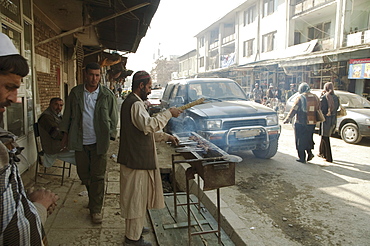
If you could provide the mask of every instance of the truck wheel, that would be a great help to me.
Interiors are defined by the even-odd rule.
[[[353,123],[346,123],[342,128],[340,132],[341,138],[347,143],[354,144],[360,142],[362,139],[362,137],[359,132],[357,125]]]
[[[272,157],[277,153],[278,145],[278,139],[273,139],[275,140],[270,141],[269,146],[266,150],[263,150],[259,149],[253,150],[253,155],[254,153],[255,157],[263,159],[268,159]]]

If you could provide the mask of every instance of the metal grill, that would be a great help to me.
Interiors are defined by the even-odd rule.
[[[187,132],[185,133],[179,133],[174,135],[180,140],[180,145],[184,145],[183,149],[177,148],[176,152],[179,152],[179,154],[172,155],[172,169],[175,170],[175,164],[183,163],[187,163],[191,165],[185,172],[186,182],[186,188],[187,200],[186,204],[177,204],[176,185],[176,175],[173,175],[174,205],[175,218],[177,215],[177,206],[187,205],[188,225],[188,245],[192,245],[191,240],[191,236],[209,233],[217,233],[219,246],[221,242],[220,224],[221,222],[220,203],[220,188],[228,186],[235,185],[235,164],[238,160],[226,159],[227,153],[202,137],[194,132]],[[197,224],[201,229],[201,231],[192,233],[191,228],[191,216],[190,204],[198,204],[198,210],[200,210],[200,206],[199,191],[198,194],[198,203],[190,203],[190,197],[189,180],[195,178],[194,174],[197,174],[198,182],[198,192],[200,189],[200,176],[203,180],[203,190],[208,190],[217,189],[217,219],[218,225],[217,230],[212,230],[206,231],[197,220]],[[174,160],[178,156],[182,156],[185,160]],[[239,156],[239,162],[242,160]]]
[[[228,121],[223,122],[222,130],[223,129],[225,130],[236,127],[251,126],[258,126],[258,125],[262,126],[266,126],[266,120],[264,119],[250,119],[246,120],[242,120]]]

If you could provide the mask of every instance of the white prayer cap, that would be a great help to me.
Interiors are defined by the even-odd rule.
[[[19,52],[16,48],[13,43],[8,36],[3,33],[0,33],[0,56],[4,56],[11,55],[19,54]]]

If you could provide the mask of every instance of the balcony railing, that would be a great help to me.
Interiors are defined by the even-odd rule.
[[[232,34],[222,39],[222,44],[226,44],[235,40],[235,34]]]
[[[210,44],[210,49],[214,49],[218,47],[219,45],[219,41],[215,41],[214,43]]]
[[[305,0],[300,2],[295,5],[295,10],[294,15],[296,15],[314,8],[329,2],[336,1],[334,0]]]
[[[346,46],[350,46],[359,45],[367,43],[370,43],[370,30],[365,30],[363,31],[359,31],[355,33],[351,33],[346,36]]]

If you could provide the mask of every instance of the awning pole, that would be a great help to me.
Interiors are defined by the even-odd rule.
[[[111,19],[113,19],[124,14],[128,13],[143,7],[144,7],[151,4],[149,3],[143,3],[127,9],[119,12],[110,16],[108,16],[99,20],[92,22],[91,23],[62,33],[53,37],[40,42],[35,45],[38,46],[54,40],[60,38],[74,33],[82,30],[89,27],[94,26],[101,23]]]

